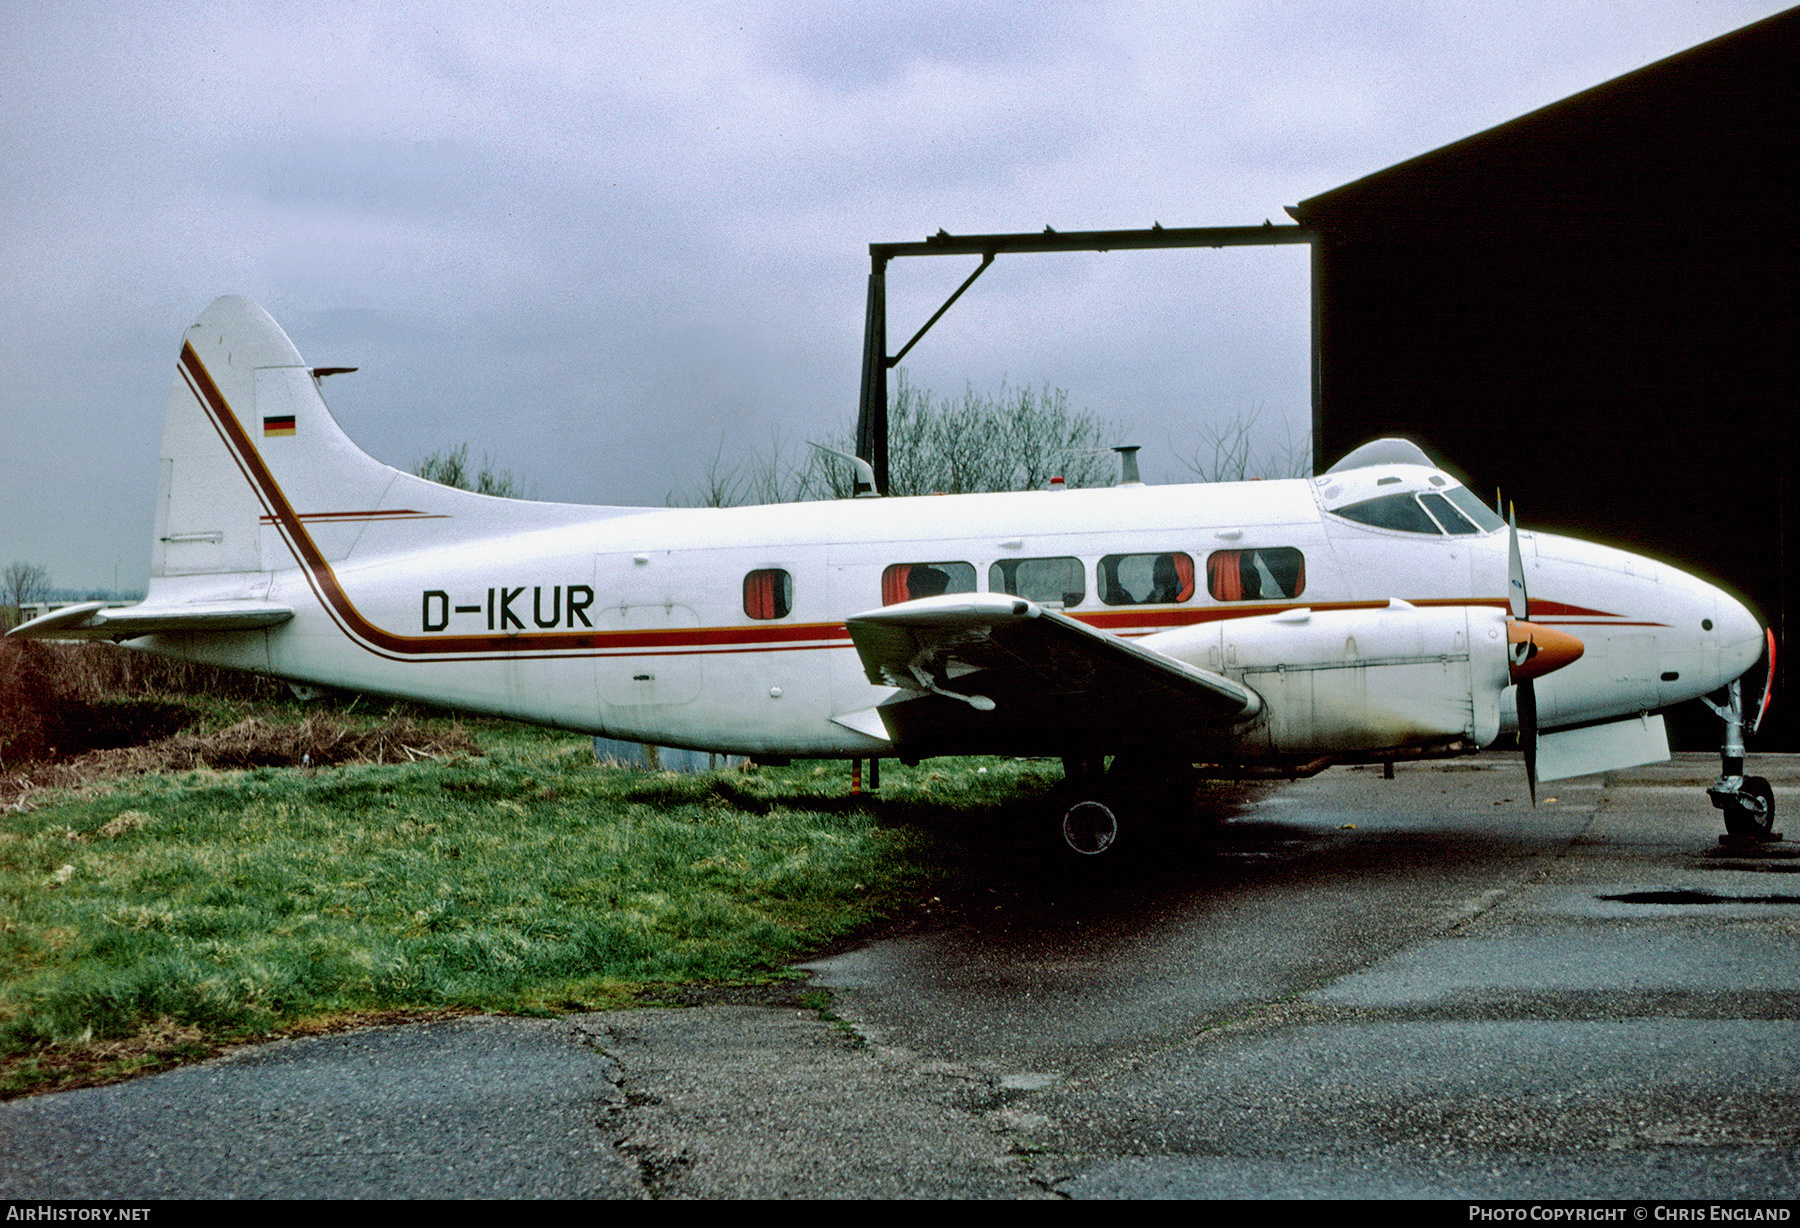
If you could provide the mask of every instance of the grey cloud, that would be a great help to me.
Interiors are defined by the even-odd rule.
[[[836,433],[854,414],[868,243],[934,232],[1282,221],[1280,207],[1780,9],[1779,0],[1647,0],[1622,29],[1611,6],[1554,0],[1498,8],[1433,0],[1383,8],[1319,0],[1285,4],[699,3],[675,9],[622,5],[200,3],[15,5],[0,22],[0,280],[0,445],[9,483],[0,507],[0,556],[43,560],[62,584],[141,579],[146,562],[156,441],[180,332],[217,293],[259,298],[314,360],[363,367],[325,387],[353,437],[392,464],[462,441],[494,455],[546,498],[653,502],[698,474],[714,450]],[[1293,252],[1003,259],[908,358],[917,382],[949,392],[1050,379],[1145,443],[1147,473],[1200,415],[1265,406],[1271,418],[1305,414],[1305,268]],[[892,277],[894,334],[920,324],[973,262],[912,261]]]

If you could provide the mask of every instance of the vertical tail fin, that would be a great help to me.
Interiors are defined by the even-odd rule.
[[[292,563],[271,532],[306,513],[312,539],[327,560],[346,555],[366,521],[346,514],[376,509],[400,473],[362,452],[344,435],[320,398],[313,374],[287,336],[264,310],[246,298],[231,295],[216,300],[187,332],[171,392],[162,445],[152,576],[263,571]]]
[[[216,299],[186,333],[171,394],[163,439],[151,577],[269,572],[298,565],[320,577],[355,551],[362,557],[583,522],[636,510],[520,501],[486,496],[437,484],[385,465],[359,449],[334,421],[319,392],[317,379],[283,331],[261,307],[241,296]]]

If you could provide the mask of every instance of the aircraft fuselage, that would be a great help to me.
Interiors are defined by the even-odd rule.
[[[883,574],[896,566],[963,564],[981,592],[1011,563],[1081,577],[1060,608],[1087,624],[1133,639],[1196,625],[1293,611],[1375,610],[1396,597],[1416,606],[1506,605],[1506,534],[1429,536],[1358,525],[1322,510],[1316,480],[1285,481],[831,502],[730,509],[655,509],[416,551],[380,542],[404,523],[372,516],[357,549],[344,560],[199,581],[207,589],[249,588],[297,610],[293,621],[276,628],[209,637],[154,637],[143,646],[327,686],[367,690],[659,744],[763,755],[840,756],[891,752],[893,748],[832,718],[874,706],[891,693],[868,682],[843,623],[848,615],[883,604]],[[1661,708],[1715,689],[1748,669],[1762,649],[1760,631],[1750,613],[1722,590],[1661,563],[1570,538],[1521,533],[1537,623],[1570,629],[1587,646],[1583,658],[1540,683],[1540,722],[1553,727]],[[1196,574],[1186,600],[1108,604],[1103,561],[1185,555]],[[1295,551],[1300,561],[1300,591],[1219,599],[1206,581],[1216,555]],[[749,608],[744,590],[751,576],[785,576],[785,610]],[[266,526],[265,555],[307,553],[289,538],[308,531],[299,523]]]
[[[380,464],[346,437],[321,399],[318,378],[276,323],[248,299],[221,298],[186,333],[165,418],[149,595],[129,610],[87,605],[43,616],[14,634],[114,639],[154,652],[265,672],[301,683],[385,694],[657,744],[767,756],[1152,753],[1166,759],[1251,764],[1449,753],[1480,747],[1519,723],[1549,732],[1612,721],[1609,734],[1562,739],[1561,770],[1603,770],[1656,753],[1662,730],[1635,736],[1629,718],[1719,689],[1751,668],[1764,649],[1757,619],[1723,590],[1660,562],[1550,534],[1518,534],[1519,565],[1501,519],[1409,442],[1379,440],[1314,479],[822,502],[729,509],[629,509],[522,502],[457,491]]]

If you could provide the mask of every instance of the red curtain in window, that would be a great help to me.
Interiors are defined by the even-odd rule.
[[[1209,590],[1214,599],[1225,601],[1241,600],[1243,596],[1241,574],[1240,551],[1219,551],[1209,556],[1207,565]]]
[[[909,586],[911,564],[895,564],[885,569],[882,578],[882,602],[884,606],[907,601],[910,595]]]
[[[1192,558],[1184,552],[1177,552],[1172,556],[1179,583],[1179,589],[1175,601],[1186,602],[1193,596],[1195,584],[1195,572]]]
[[[747,615],[754,619],[772,619],[778,617],[776,587],[777,573],[771,569],[749,572],[744,580],[744,608]]]

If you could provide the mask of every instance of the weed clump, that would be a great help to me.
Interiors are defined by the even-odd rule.
[[[94,750],[128,747],[169,737],[199,721],[203,712],[194,699],[245,701],[270,699],[278,694],[278,684],[257,675],[147,656],[103,644],[70,644],[0,639],[0,770],[68,760]]]
[[[348,763],[394,763],[482,754],[460,725],[401,717],[357,721],[332,713],[312,713],[297,721],[242,714],[245,703],[277,697],[280,685],[257,675],[153,658],[102,644],[63,644],[0,640],[0,805],[18,808],[27,796],[43,789],[73,787],[97,780],[159,772],[290,767],[319,768]],[[238,717],[220,728],[196,729],[215,720],[223,704]]]
[[[318,768],[355,763],[386,764],[482,755],[481,747],[458,725],[434,727],[405,716],[370,725],[357,725],[335,716],[315,714],[294,722],[277,722],[253,716],[214,732],[184,733],[142,745],[93,750],[65,762],[44,764],[0,775],[0,804],[20,808],[27,796],[39,790],[72,787],[103,779],[167,772],[269,768]]]

